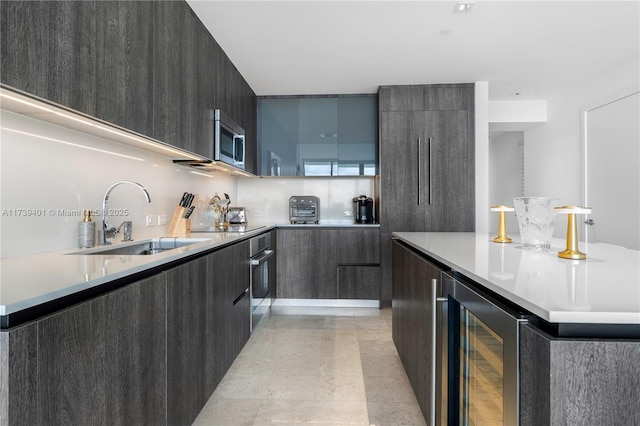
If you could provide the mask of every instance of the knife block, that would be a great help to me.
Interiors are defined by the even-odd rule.
[[[190,219],[183,218],[186,211],[185,207],[178,206],[175,210],[171,221],[168,228],[167,236],[173,237],[182,236],[190,234]]]

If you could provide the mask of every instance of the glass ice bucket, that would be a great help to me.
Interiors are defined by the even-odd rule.
[[[542,251],[550,249],[550,242],[554,228],[555,215],[554,206],[558,199],[554,198],[540,197],[520,197],[514,199],[514,205],[523,247],[530,250]]]

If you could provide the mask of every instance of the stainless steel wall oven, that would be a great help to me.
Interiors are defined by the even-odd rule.
[[[503,304],[464,282],[456,273],[442,272],[442,286],[440,297],[436,297],[436,332],[434,336],[436,340],[434,398],[435,425],[500,425],[511,426],[519,424],[519,323],[526,320],[526,314]]]
[[[267,232],[251,239],[250,241],[251,261],[251,297],[252,319],[252,330],[269,312],[272,300],[271,288],[275,280],[275,242],[272,242],[272,232]]]

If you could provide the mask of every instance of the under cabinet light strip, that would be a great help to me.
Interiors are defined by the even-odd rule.
[[[156,141],[148,140],[140,136],[134,135],[127,131],[114,127],[101,124],[89,118],[61,111],[56,107],[48,107],[37,101],[31,101],[28,97],[24,96],[10,94],[5,90],[0,90],[0,97],[8,99],[12,101],[18,102],[31,108],[35,108],[45,112],[54,114],[65,119],[98,129],[104,132],[108,132],[127,139],[150,146],[154,148],[163,150],[169,153],[183,157],[196,160],[201,160],[202,158],[181,150],[172,148],[160,142]]]
[[[203,173],[195,171],[191,171],[192,174],[194,174],[207,177],[211,178],[214,177],[208,174]]]
[[[0,129],[7,131],[38,138],[50,141],[79,148],[82,148],[94,151],[112,155],[143,162],[146,160],[139,158],[105,150],[73,143],[61,140],[48,137],[47,136],[39,135],[5,127],[0,127]]]

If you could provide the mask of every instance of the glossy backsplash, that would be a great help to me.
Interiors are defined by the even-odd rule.
[[[141,183],[149,192],[152,201],[148,205],[138,189],[129,185],[120,186],[111,193],[108,205],[112,213],[108,222],[115,227],[127,219],[133,222],[133,239],[140,239],[162,235],[170,222],[172,213],[185,190],[196,195],[193,204],[196,208],[191,219],[195,225],[203,220],[209,201],[215,193],[229,193],[233,201],[236,196],[236,178],[217,172],[208,177],[195,174],[188,168],[172,164],[170,158],[11,112],[0,110],[0,162],[1,166],[0,237],[2,244],[0,257],[4,258],[77,247],[78,222],[82,220],[82,209],[101,210],[103,196],[110,185],[119,180],[131,180]],[[156,225],[146,227],[146,216],[154,217]],[[167,215],[166,225],[157,225],[158,216]],[[94,215],[93,219],[99,229],[103,217]],[[115,243],[122,239],[120,233],[114,239]]]
[[[238,203],[248,209],[249,223],[287,223],[289,216],[289,198],[293,195],[307,195],[319,197],[321,222],[336,222],[353,223],[353,198],[363,194],[374,198],[374,177],[345,177],[319,178],[280,177],[259,179],[253,178],[238,178]],[[344,212],[348,212],[351,216],[345,216]]]

